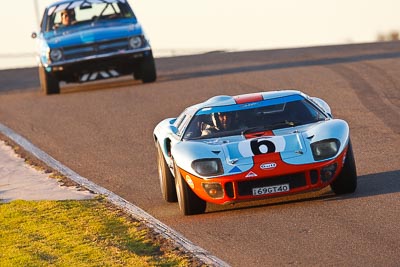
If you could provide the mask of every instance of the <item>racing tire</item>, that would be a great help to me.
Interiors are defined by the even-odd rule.
[[[175,164],[175,181],[176,189],[178,200],[180,210],[183,215],[188,215],[203,214],[206,209],[206,202],[200,198],[194,193],[186,182],[182,177],[180,172],[177,166]]]
[[[157,142],[157,162],[159,178],[160,182],[160,186],[162,194],[164,200],[168,202],[177,202],[177,197],[175,185],[175,180],[167,164],[161,149],[160,145]]]
[[[133,75],[134,80],[141,80],[141,75],[140,77],[141,73],[137,70],[134,70]]]
[[[60,93],[60,89],[59,82],[51,73],[46,72],[45,68],[42,66],[40,66],[39,69],[39,76],[41,89],[43,93],[47,95],[54,94],[58,94]]]
[[[141,64],[140,69],[140,73],[139,77],[140,77],[143,83],[148,83],[155,82],[157,77],[156,72],[155,60],[154,59],[152,53],[149,54],[151,55],[144,57],[144,58]],[[136,76],[134,75],[135,79],[137,75]]]
[[[332,182],[331,187],[334,193],[338,195],[345,194],[354,193],[357,187],[357,174],[355,161],[351,143],[351,141],[349,141],[348,150],[347,150],[345,162],[340,174],[339,174],[337,178]]]

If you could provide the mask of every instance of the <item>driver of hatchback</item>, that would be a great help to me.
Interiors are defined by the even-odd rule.
[[[59,26],[68,26],[74,23],[75,21],[75,13],[74,9],[66,9],[62,11],[61,12],[61,25]]]

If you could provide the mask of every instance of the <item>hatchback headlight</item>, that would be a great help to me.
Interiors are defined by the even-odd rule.
[[[52,49],[50,52],[50,58],[52,62],[56,62],[61,60],[63,57],[62,51],[59,49]]]
[[[327,159],[335,156],[338,152],[340,145],[340,141],[336,139],[327,139],[325,140],[319,141],[311,144],[311,147],[314,159],[315,161]]]
[[[202,176],[211,176],[218,175],[223,173],[223,169],[222,164],[220,159],[216,158],[217,159],[204,159],[196,160],[192,162],[192,167],[195,172]]]
[[[129,44],[130,48],[135,49],[140,48],[142,46],[143,42],[141,37],[139,36],[134,36],[129,39]]]

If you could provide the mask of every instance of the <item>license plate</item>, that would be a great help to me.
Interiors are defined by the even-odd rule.
[[[264,195],[283,192],[287,192],[291,189],[290,188],[289,184],[280,184],[282,185],[278,185],[265,187],[254,188],[252,189],[253,195],[257,196],[258,195]]]

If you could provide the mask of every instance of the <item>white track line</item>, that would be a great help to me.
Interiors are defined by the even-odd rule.
[[[138,207],[110,191],[96,184],[81,176],[35,146],[26,139],[4,125],[0,123],[0,132],[12,140],[19,145],[25,150],[30,153],[50,167],[56,170],[70,179],[84,187],[98,194],[104,195],[110,202],[124,210],[136,219],[142,222],[147,226],[159,234],[168,239],[173,241],[177,245],[192,254],[203,262],[208,266],[229,266],[229,265],[209,252],[191,242],[182,235]]]

